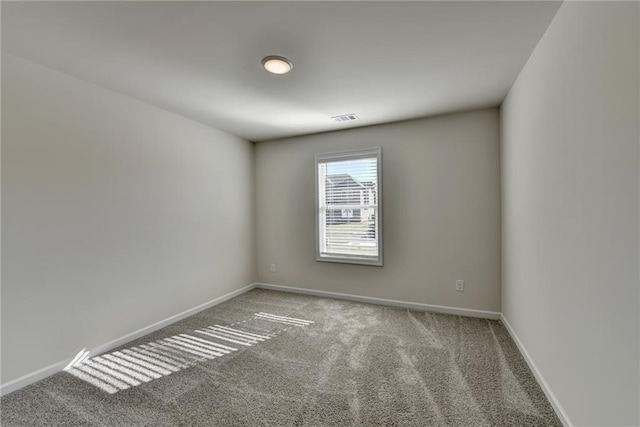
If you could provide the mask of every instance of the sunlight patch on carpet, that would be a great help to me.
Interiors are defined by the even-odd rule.
[[[237,351],[242,347],[249,347],[266,341],[293,327],[303,327],[313,325],[313,321],[282,316],[270,313],[259,312],[249,319],[243,320],[227,326],[217,324],[196,330],[191,334],[179,334],[157,341],[89,358],[89,351],[81,350],[67,366],[64,371],[110,394],[143,384],[193,366],[204,361],[216,359]],[[279,325],[275,330],[258,333],[250,328],[251,322],[266,321]]]

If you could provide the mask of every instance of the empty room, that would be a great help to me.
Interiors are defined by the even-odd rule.
[[[16,426],[640,426],[640,3],[633,1],[1,1],[1,184],[0,425]]]

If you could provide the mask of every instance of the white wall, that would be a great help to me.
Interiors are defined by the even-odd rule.
[[[488,110],[267,142],[256,144],[257,246],[258,278],[260,282],[397,300],[491,311],[500,311],[500,178],[498,109]],[[314,175],[314,154],[382,146],[384,206],[384,267],[377,267],[321,262],[315,262]],[[465,293],[455,292],[455,279],[465,279]],[[274,274],[268,270],[273,262],[278,268]]]
[[[4,53],[2,61],[2,383],[75,355],[82,347],[93,348],[249,284],[255,281],[253,145],[246,141]]]
[[[502,107],[503,259],[502,309],[505,315],[572,422],[578,425],[637,425],[639,398],[639,257],[638,240],[640,213],[639,208],[638,7],[637,3],[602,2],[565,2],[510,91]]]

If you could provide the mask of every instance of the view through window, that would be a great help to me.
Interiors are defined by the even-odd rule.
[[[320,261],[330,261],[377,265],[382,265],[382,254],[381,211],[380,207],[381,195],[380,176],[381,152],[379,148],[339,153],[332,153],[316,155],[316,177],[317,181],[316,196],[316,226],[317,238],[316,259]]]

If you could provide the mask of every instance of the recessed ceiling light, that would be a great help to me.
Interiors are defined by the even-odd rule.
[[[292,62],[286,58],[279,56],[268,56],[262,59],[262,64],[266,71],[275,74],[281,75],[290,72],[293,67]]]

